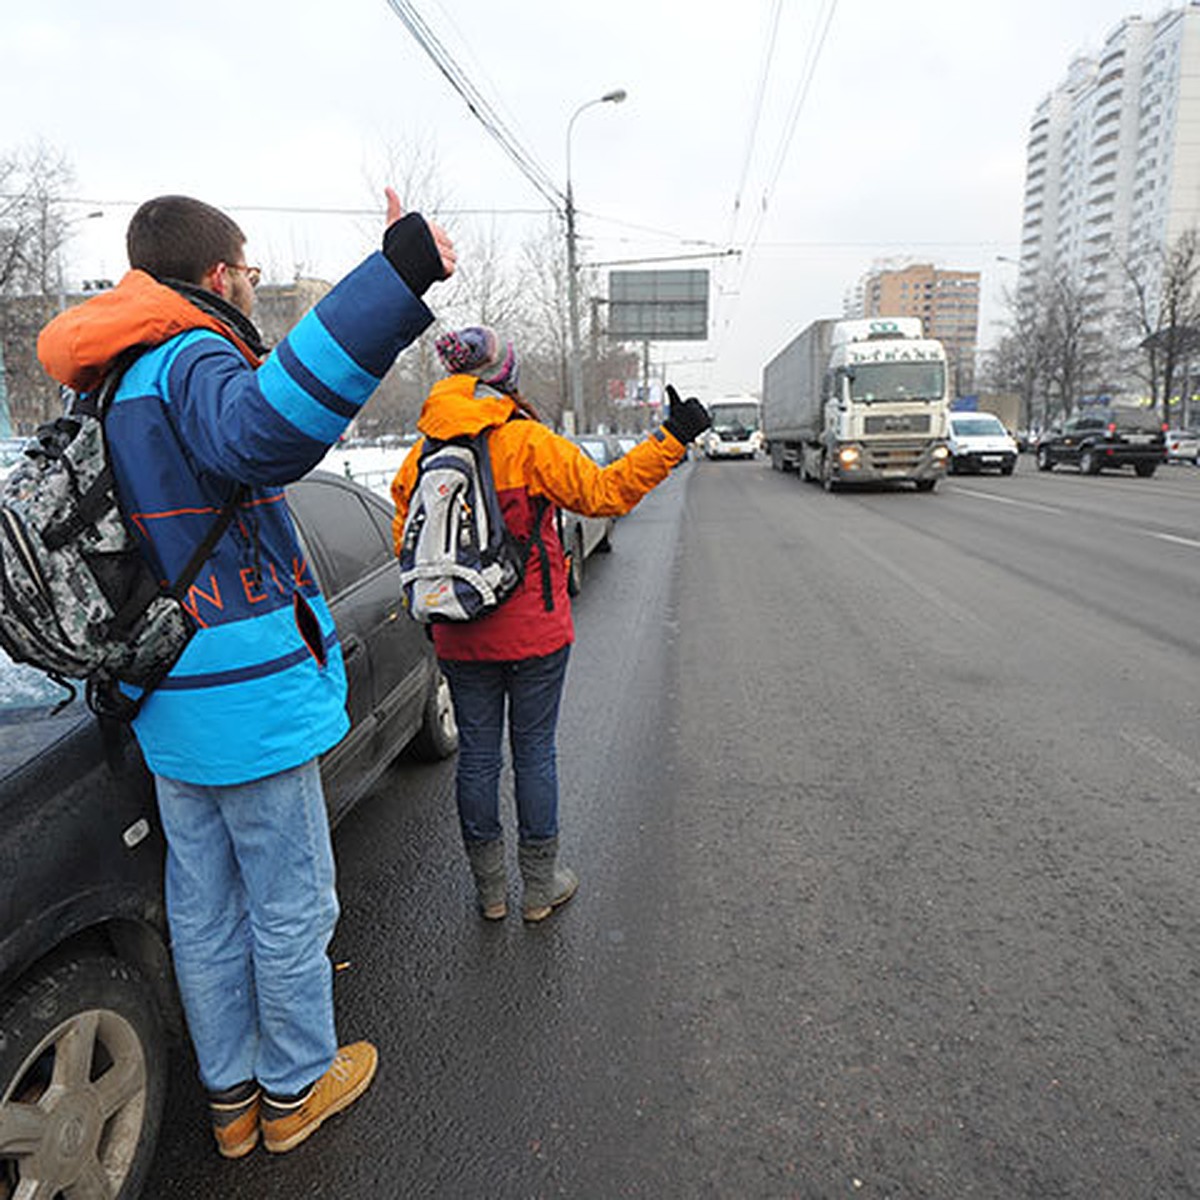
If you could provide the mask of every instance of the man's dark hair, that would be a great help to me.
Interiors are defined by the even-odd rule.
[[[127,251],[131,267],[143,270],[160,279],[168,278],[199,284],[205,273],[218,262],[236,263],[242,254],[245,237],[238,225],[227,215],[214,207],[189,197],[171,195],[156,198],[143,203],[133,216],[127,231]]]

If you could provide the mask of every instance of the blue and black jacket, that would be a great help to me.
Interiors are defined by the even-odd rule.
[[[133,726],[151,771],[188,783],[228,785],[262,778],[308,761],[337,743],[348,729],[345,674],[333,620],[298,542],[282,489],[318,463],[373,392],[396,356],[430,324],[433,316],[381,253],[373,254],[330,291],[259,366],[253,338],[234,309],[222,317],[220,301],[199,305],[141,271],[132,271],[113,289],[56,318],[41,334],[38,353],[51,375],[77,390],[89,390],[124,351],[149,346],[124,373],[104,425],[123,510],[164,582],[173,582],[239,484],[247,487],[232,523],[191,587],[185,602],[198,630],[169,675],[143,706]]]

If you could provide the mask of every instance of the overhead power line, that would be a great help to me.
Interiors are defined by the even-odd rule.
[[[426,23],[410,0],[388,0],[389,5],[417,42],[464,100],[469,110],[539,192],[559,211],[565,207],[566,197],[545,169],[522,146],[487,100],[475,87]]]
[[[743,162],[735,191],[727,240],[732,240],[736,230],[736,224],[741,211],[742,195],[750,168],[777,40],[783,0],[775,0],[770,26],[767,34],[754,103],[752,109]]]

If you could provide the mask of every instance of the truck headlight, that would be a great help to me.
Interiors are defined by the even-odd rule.
[[[839,451],[838,456],[839,465],[843,469],[852,469],[856,468],[860,465],[861,457],[861,451],[858,446],[843,446]]]
[[[933,449],[932,454],[933,460],[943,462],[948,459],[950,453],[948,445],[938,445]]]

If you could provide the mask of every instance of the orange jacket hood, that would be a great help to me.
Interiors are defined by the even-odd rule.
[[[475,376],[459,374],[450,376],[434,385],[427,398],[418,421],[418,429],[422,433],[439,441],[458,436],[474,436],[486,428],[504,424],[518,408],[511,398],[486,389],[476,396],[476,388],[480,381]]]
[[[86,392],[99,384],[109,367],[122,351],[135,346],[156,346],[187,330],[202,328],[217,332],[233,343],[253,367],[260,361],[247,344],[222,321],[198,308],[179,293],[140,270],[130,270],[113,290],[103,293],[55,317],[42,331],[38,340],[38,358],[51,378],[77,391]]]

